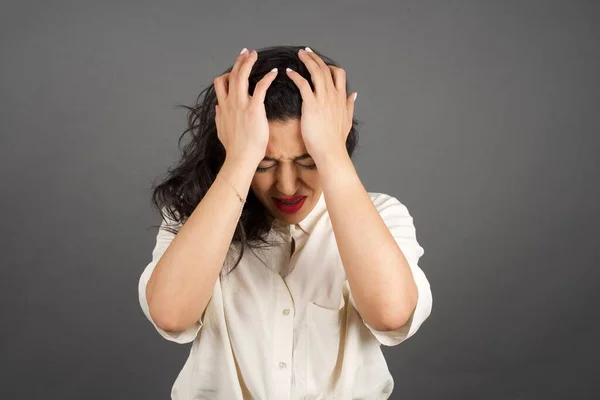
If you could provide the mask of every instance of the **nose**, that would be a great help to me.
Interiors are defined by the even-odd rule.
[[[279,192],[283,196],[287,197],[291,197],[297,194],[300,182],[298,174],[296,169],[293,165],[289,165],[283,164],[278,169],[276,177],[276,187]]]

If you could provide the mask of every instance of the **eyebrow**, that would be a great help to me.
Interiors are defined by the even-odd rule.
[[[312,157],[310,154],[306,153],[304,154],[303,154],[294,158],[293,161],[295,161]],[[263,161],[278,161],[277,159],[265,156],[263,159]]]

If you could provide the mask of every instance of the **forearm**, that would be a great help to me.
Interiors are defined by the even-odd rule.
[[[393,330],[405,324],[417,302],[417,288],[407,261],[360,180],[349,156],[344,151],[337,154],[330,154],[317,162],[325,198],[334,233],[347,278],[358,310],[365,322],[378,330]]]
[[[203,198],[176,235],[156,266],[149,280],[146,291],[150,312],[156,323],[166,330],[177,331],[183,330],[199,320],[211,297],[215,282],[222,267],[234,234],[241,208],[239,199],[230,184],[234,186],[243,198],[248,191],[258,162],[241,160],[226,160],[215,180]]]

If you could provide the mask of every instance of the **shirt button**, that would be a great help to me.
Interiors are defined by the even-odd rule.
[[[287,366],[288,365],[284,362],[280,362],[279,364],[279,368],[281,369],[285,369]]]
[[[283,310],[283,314],[285,315],[289,315],[290,311],[290,310],[286,308],[286,309]]]

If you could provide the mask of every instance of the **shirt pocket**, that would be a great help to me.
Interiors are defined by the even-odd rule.
[[[329,388],[333,387],[336,368],[338,360],[341,364],[341,353],[343,349],[340,349],[346,304],[343,300],[337,309],[330,309],[309,301],[306,310],[306,342],[307,346],[306,363],[307,368],[306,391],[307,399],[322,399],[321,395],[332,395]]]

